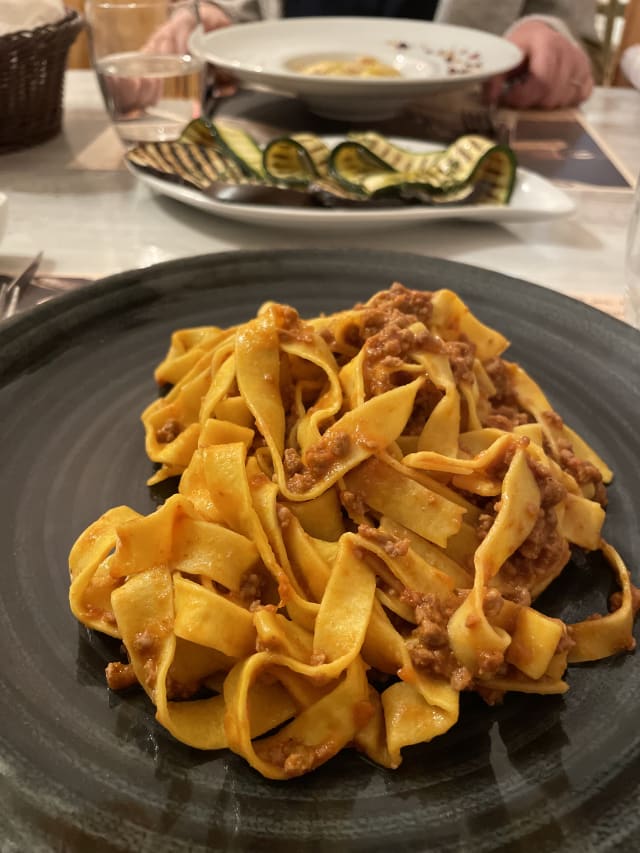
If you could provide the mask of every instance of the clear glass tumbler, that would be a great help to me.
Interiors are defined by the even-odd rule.
[[[626,261],[625,320],[640,330],[640,177],[636,186],[634,204],[628,228],[626,251]]]
[[[176,139],[189,120],[200,116],[203,88],[203,64],[189,53],[186,45],[188,32],[195,24],[194,0],[145,0],[141,2],[134,0],[87,0],[85,11],[88,27],[92,61],[110,118],[123,141],[128,144]]]

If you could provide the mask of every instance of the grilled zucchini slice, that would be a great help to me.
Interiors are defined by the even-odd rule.
[[[358,137],[369,141],[350,141],[338,145],[329,157],[329,173],[346,188],[370,197],[395,195],[406,200],[440,203],[451,203],[466,200],[473,192],[474,200],[486,203],[508,203],[515,181],[516,165],[513,151],[483,137],[471,135],[462,137],[442,152],[430,152],[425,156],[419,154],[412,158],[410,153],[391,145],[387,146],[383,136],[371,133]],[[367,144],[373,144],[375,151],[370,150]],[[390,161],[404,168],[392,166]],[[478,191],[474,192],[474,185],[478,185]]]
[[[359,192],[353,192],[347,189],[334,179],[329,177],[324,177],[313,181],[308,187],[308,192],[314,196],[322,206],[340,206],[345,202],[357,202],[360,204],[365,203],[369,200]]]
[[[457,156],[463,158],[467,156],[474,165],[470,167],[470,174],[468,179],[474,183],[484,182],[489,189],[484,199],[485,203],[507,204],[513,192],[516,176],[517,164],[514,152],[508,146],[498,145],[482,137],[468,136],[458,140],[450,149],[455,151]]]
[[[433,166],[444,156],[445,151],[441,150],[422,152],[410,151],[392,143],[384,136],[374,131],[366,131],[364,132],[351,132],[347,135],[352,141],[357,141],[395,170],[399,172],[420,172]]]
[[[232,158],[247,177],[262,179],[264,175],[262,160],[262,152],[253,138],[247,132],[240,128],[224,122],[210,122],[201,118],[189,123],[182,133],[178,141],[213,148],[226,159]]]
[[[183,143],[188,143],[217,148],[218,145],[210,123],[202,118],[198,118],[191,121],[183,130],[177,141]]]
[[[247,178],[235,161],[223,156],[210,146],[179,142],[144,143],[127,152],[126,158],[138,168],[178,180],[200,189],[205,189],[216,181],[238,184],[247,182]]]
[[[316,178],[325,176],[327,172],[327,163],[329,155],[329,148],[323,141],[313,134],[295,134],[290,137],[284,137],[272,140],[264,149],[263,158],[263,167],[266,177],[288,185],[306,185]]]
[[[253,137],[241,128],[220,122],[211,123],[212,131],[223,153],[227,153],[235,159],[248,177],[263,179],[265,178],[262,159],[262,152]]]
[[[444,156],[429,168],[417,175],[418,180],[444,193],[448,193],[469,182],[483,181],[492,186],[491,199],[497,203],[507,203],[512,193],[515,180],[516,164],[513,152],[505,146],[495,144],[492,140],[476,135],[468,135],[459,138],[444,152]]]
[[[334,147],[329,157],[328,166],[329,175],[350,191],[367,195],[371,193],[367,186],[367,180],[375,176],[375,179],[379,179],[381,175],[401,175],[396,170],[370,151],[367,147],[356,141],[345,141]]]

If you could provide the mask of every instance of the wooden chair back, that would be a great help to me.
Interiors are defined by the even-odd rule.
[[[90,68],[90,61],[88,43],[86,31],[82,31],[78,37],[70,50],[67,64],[67,68]],[[83,14],[84,12],[84,0],[65,0],[65,5]]]
[[[611,84],[617,86],[630,86],[629,82],[622,72],[619,65],[622,54],[626,48],[636,44],[640,44],[640,0],[629,0],[626,9],[624,27],[621,40],[611,64],[610,75]]]

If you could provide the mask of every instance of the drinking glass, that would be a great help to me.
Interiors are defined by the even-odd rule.
[[[625,320],[640,330],[640,177],[636,185],[634,205],[628,228],[626,251],[626,278],[625,301]]]
[[[184,34],[184,23],[191,17],[195,27],[195,5],[193,0],[146,0],[139,2],[128,0],[87,0],[85,11],[88,27],[92,61],[111,121],[124,142],[128,144],[175,139],[190,120],[200,115],[202,99],[203,63],[185,52],[180,38],[176,36],[178,21],[182,22],[180,29]]]

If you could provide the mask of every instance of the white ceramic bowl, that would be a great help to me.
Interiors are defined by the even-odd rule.
[[[206,33],[199,27],[190,38],[190,49],[193,54],[229,72],[241,83],[299,97],[317,114],[349,121],[389,118],[401,111],[407,102],[426,94],[466,86],[514,68],[523,60],[520,50],[510,42],[494,35],[467,28],[405,19],[349,17],[320,17],[272,20],[238,25]],[[321,58],[352,59],[367,55],[397,69],[400,77],[372,77],[314,76],[299,72],[303,65]]]
[[[8,222],[8,199],[6,195],[0,192],[0,241],[2,240],[6,231]]]

